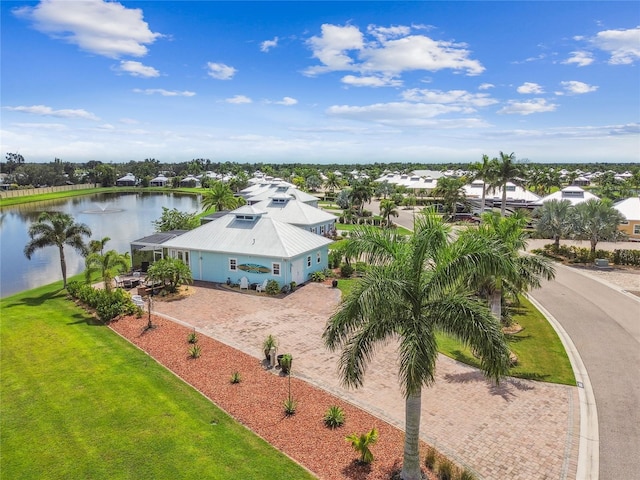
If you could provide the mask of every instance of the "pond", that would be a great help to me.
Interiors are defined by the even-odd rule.
[[[57,211],[69,214],[79,223],[85,223],[92,231],[91,240],[99,240],[107,236],[111,239],[106,245],[107,250],[114,249],[121,253],[129,252],[131,241],[150,235],[155,229],[152,222],[159,219],[162,214],[162,207],[175,208],[183,212],[195,213],[200,210],[200,196],[172,193],[106,193],[5,207],[0,210],[0,296],[5,297],[26,290],[51,283],[62,279],[58,251],[56,247],[49,247],[36,251],[29,261],[22,252],[29,240],[28,229],[43,211]],[[65,247],[68,277],[84,271],[84,258],[69,247]]]

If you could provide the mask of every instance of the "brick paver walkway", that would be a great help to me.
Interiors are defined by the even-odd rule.
[[[495,386],[485,380],[480,372],[441,355],[438,361],[435,386],[423,390],[421,436],[458,463],[469,467],[482,479],[530,480],[535,479],[576,479],[579,433],[579,409],[577,388],[510,378]],[[346,390],[341,387],[337,373],[337,353],[331,353],[324,348],[321,335],[327,320],[339,302],[340,292],[325,284],[309,283],[281,300],[251,293],[239,293],[213,288],[202,283],[192,287],[195,293],[183,299],[171,302],[154,302],[154,311],[194,327],[200,332],[258,358],[262,358],[262,341],[269,334],[274,334],[280,341],[279,353],[292,353],[294,374],[359,406],[394,425],[404,429],[404,403],[397,380],[397,367],[393,344],[386,345],[378,351],[365,376],[364,387],[358,390]]]

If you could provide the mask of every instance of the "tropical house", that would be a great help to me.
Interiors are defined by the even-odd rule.
[[[180,182],[180,186],[183,187],[192,187],[199,188],[201,187],[201,183],[200,179],[191,174],[190,174],[183,178]]]
[[[136,186],[138,182],[137,181],[136,177],[131,173],[127,173],[126,175],[116,180],[116,186]]]
[[[326,269],[328,265],[328,247],[332,240],[275,219],[264,211],[253,206],[245,205],[225,215],[163,243],[163,248],[167,248],[170,257],[182,259],[190,268],[194,280],[221,283],[238,283],[245,276],[250,284],[261,284],[266,280],[276,280],[281,288],[293,282],[297,284],[306,282],[312,273]]]
[[[546,202],[553,200],[569,200],[573,206],[591,199],[600,199],[597,196],[585,190],[578,186],[572,185],[555,192],[542,198],[534,203],[537,205],[541,205]]]
[[[159,174],[159,175],[150,181],[149,185],[152,187],[162,187],[166,186],[169,181],[169,179],[163,174]]]
[[[302,191],[286,182],[279,182],[281,183],[271,184],[265,188],[251,193],[245,197],[248,205],[252,205],[269,199],[277,194],[286,194],[290,195],[296,199],[313,207],[318,207],[319,202],[319,198],[315,196]]]
[[[146,272],[148,266],[165,257],[168,253],[164,243],[187,232],[187,230],[173,230],[165,232],[156,232],[150,235],[134,241],[130,243],[132,266],[133,270],[139,270]]]
[[[485,204],[486,208],[500,206],[502,202],[502,188],[498,187],[494,188],[490,188],[482,179],[477,179],[463,187],[466,199],[475,203],[482,198],[483,189],[485,189]],[[530,208],[538,203],[541,197],[530,191],[522,187],[511,182],[507,182],[505,187],[506,193],[506,209],[521,208]]]
[[[322,235],[335,231],[335,226],[337,219],[335,215],[297,200],[294,196],[286,193],[275,193],[271,198],[257,203],[253,205],[256,209],[263,210],[273,219],[293,225],[317,234]]]
[[[627,235],[629,240],[634,241],[640,241],[640,197],[636,196],[616,203],[613,207],[621,213],[624,217],[626,221],[619,225],[618,229]]]

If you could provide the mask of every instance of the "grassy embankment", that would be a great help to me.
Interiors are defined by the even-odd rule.
[[[0,419],[0,470],[4,479],[131,479],[150,478],[157,479],[198,478],[216,479],[313,478],[306,471],[232,419],[196,391],[104,326],[96,324],[94,319],[70,302],[59,282],[0,300],[1,380],[2,415]]]

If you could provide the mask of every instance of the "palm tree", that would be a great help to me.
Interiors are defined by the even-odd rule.
[[[89,242],[88,251],[90,254],[93,253],[98,253],[102,254],[105,246],[107,242],[111,240],[110,237],[103,237],[102,239],[98,240],[92,240]]]
[[[104,283],[105,290],[110,291],[112,281],[118,273],[129,270],[131,265],[129,253],[121,254],[114,250],[109,250],[104,254],[97,252],[90,253],[85,260],[85,276],[87,283],[94,272],[99,272]]]
[[[176,258],[164,258],[154,263],[147,272],[147,276],[151,281],[161,283],[168,292],[172,293],[176,292],[179,286],[184,284],[193,283],[192,273],[188,265]]]
[[[450,213],[451,216],[454,216],[456,212],[458,203],[466,204],[466,197],[463,188],[465,184],[464,180],[460,178],[446,177],[442,177],[438,179],[436,188],[433,189],[432,194],[434,196],[441,197],[445,208],[445,212]]]
[[[221,181],[217,181],[212,183],[210,187],[202,196],[202,207],[203,211],[211,209],[215,209],[215,211],[231,210],[239,206],[240,197],[235,197],[229,185]]]
[[[481,200],[480,212],[482,213],[485,211],[486,195],[488,187],[492,180],[492,175],[494,171],[494,165],[498,162],[496,158],[490,160],[487,154],[483,154],[481,163],[476,163],[471,166],[473,173],[473,180],[483,180],[483,188]]]
[[[626,220],[624,216],[612,206],[612,202],[608,200],[591,199],[573,206],[573,212],[571,221],[572,225],[572,236],[577,239],[590,241],[591,250],[591,254],[595,259],[596,246],[599,241],[612,241],[620,238],[624,235],[618,229],[619,224]]]
[[[502,217],[495,213],[487,213],[483,215],[483,224],[476,230],[468,230],[462,235],[480,236],[496,241],[504,247],[504,254],[510,257],[511,268],[504,270],[498,274],[485,275],[482,271],[472,271],[468,278],[469,285],[477,290],[480,296],[488,300],[492,312],[499,321],[503,321],[502,310],[503,299],[508,296],[517,302],[518,296],[532,288],[539,288],[541,279],[551,280],[555,277],[555,272],[550,261],[542,256],[521,254],[526,247],[526,234],[524,230],[528,222],[528,217],[518,211],[509,217]]]
[[[333,172],[329,172],[326,174],[326,178],[324,182],[324,187],[328,189],[331,193],[332,199],[334,196],[335,190],[341,187],[342,183],[339,176]]]
[[[33,254],[36,250],[51,246],[57,246],[59,253],[63,282],[63,289],[67,286],[66,262],[64,252],[64,246],[66,245],[71,247],[83,255],[87,253],[87,248],[83,241],[83,237],[91,235],[91,230],[87,225],[80,223],[75,223],[71,215],[59,212],[43,212],[38,218],[37,222],[33,224],[29,227],[28,233],[31,240],[27,244],[24,249],[25,256],[30,260]]]
[[[350,191],[349,198],[353,206],[357,207],[358,214],[362,216],[364,208],[364,204],[370,202],[373,196],[373,190],[371,185],[364,182],[358,181],[353,183]]]
[[[390,218],[391,216],[395,217],[399,216],[396,203],[391,200],[387,199],[382,199],[379,206],[381,216],[385,225],[390,228],[392,225]]]
[[[561,238],[565,237],[571,232],[571,201],[566,200],[551,200],[546,202],[541,206],[535,210],[534,214],[536,218],[535,225],[536,230],[539,235],[546,238],[553,238],[554,242],[554,248],[557,252],[559,248]]]
[[[483,302],[471,295],[464,279],[473,271],[479,270],[487,275],[501,271],[510,260],[499,244],[486,238],[465,236],[452,240],[450,227],[431,209],[416,219],[414,235],[408,238],[385,229],[357,226],[347,244],[347,253],[365,258],[370,265],[364,276],[353,288],[327,323],[322,337],[329,350],[342,349],[338,370],[345,386],[358,387],[363,384],[366,367],[378,344],[396,338],[399,342],[399,375],[405,399],[406,429],[402,478],[408,480],[421,479],[418,444],[421,409],[421,390],[433,383],[438,350],[436,332],[448,334],[473,347],[480,355],[482,368],[487,376],[496,380],[508,372],[509,350],[499,324]]]
[[[507,193],[507,183],[517,181],[518,177],[522,175],[522,171],[519,165],[515,163],[515,154],[513,153],[507,155],[501,151],[499,160],[493,164],[493,170],[491,175],[490,186],[491,189],[501,188],[502,192],[501,207],[501,216],[505,216]]]

